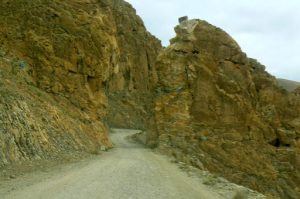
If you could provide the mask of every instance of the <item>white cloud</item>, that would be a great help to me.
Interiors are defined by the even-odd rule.
[[[136,8],[137,12],[143,19],[148,30],[161,39],[164,45],[168,45],[168,42],[174,35],[173,27],[177,24],[177,19],[182,16],[187,15],[191,18],[197,18],[205,20],[225,30],[239,43],[242,48],[249,56],[257,59],[262,63],[267,66],[267,70],[275,76],[300,81],[300,60],[298,57],[300,46],[300,1],[298,0],[216,0],[127,0]]]

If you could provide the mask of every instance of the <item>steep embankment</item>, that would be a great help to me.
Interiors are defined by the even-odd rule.
[[[1,130],[0,145],[1,157],[0,164],[27,159],[42,158],[65,150],[70,151],[75,150],[95,151],[102,145],[110,147],[110,143],[107,139],[107,129],[104,124],[107,116],[109,124],[131,127],[135,124],[139,127],[144,127],[147,116],[145,103],[150,99],[146,94],[154,82],[155,77],[154,62],[157,52],[161,47],[159,41],[146,31],[143,23],[129,4],[121,0],[76,0],[52,1],[0,0],[0,22],[1,68],[5,69],[5,75],[1,77]],[[21,79],[30,79],[30,82]],[[21,76],[16,75],[20,72]]]
[[[181,160],[202,168],[206,168],[223,176],[237,183],[242,184],[271,195],[278,195],[284,198],[300,198],[300,192],[300,160],[299,156],[300,150],[300,99],[296,95],[291,94],[277,86],[276,79],[267,73],[264,67],[255,60],[247,58],[238,45],[230,36],[220,29],[200,20],[190,20],[183,22],[175,28],[177,36],[171,40],[171,45],[162,51],[158,57],[157,66],[159,81],[156,89],[155,108],[155,117],[157,134],[151,135],[152,139],[157,137],[159,148],[169,154]]]
[[[176,27],[177,36],[171,41],[171,45],[161,52],[156,63],[154,63],[161,46],[159,41],[146,31],[142,21],[129,4],[122,0],[46,0],[38,1],[16,0],[0,0],[0,126],[0,165],[22,160],[46,158],[74,151],[96,152],[101,146],[110,147],[105,123],[119,127],[148,129],[148,144],[159,148],[181,160],[220,174],[233,181],[272,195],[278,195],[284,198],[299,198],[300,168],[299,152],[300,144],[300,110],[299,89],[291,94],[278,86],[275,78],[265,72],[264,67],[255,60],[247,58],[235,41],[223,31],[203,21],[197,20],[185,21]],[[155,114],[151,119],[152,93],[155,87],[154,110]]]
[[[117,62],[114,68],[114,72],[109,81],[107,89],[108,97],[109,101],[108,122],[111,126],[116,127],[140,129],[148,128],[149,124],[149,119],[151,115],[153,95],[152,96],[152,91],[157,81],[157,76],[155,66],[155,62],[158,54],[162,47],[160,41],[155,38],[149,33],[145,29],[143,22],[135,13],[130,5],[126,3],[126,6],[113,7],[117,12],[115,19],[117,30],[116,37],[120,54],[117,58]]]
[[[84,152],[95,153],[99,150],[101,146],[109,147],[112,145],[108,139],[106,127],[100,122],[95,121],[79,109],[75,107],[67,100],[63,97],[59,96],[54,96],[39,89],[23,69],[19,69],[15,62],[6,57],[5,59],[0,58],[0,130],[0,166],[14,162],[34,159],[49,158],[58,158],[62,155],[73,155],[69,152]]]

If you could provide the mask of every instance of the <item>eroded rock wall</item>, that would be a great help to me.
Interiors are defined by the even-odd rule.
[[[61,156],[75,156],[76,154],[93,153],[98,153],[101,149],[113,147],[108,137],[108,128],[99,121],[94,120],[87,114],[71,104],[66,98],[59,96],[54,96],[36,87],[35,83],[30,76],[26,73],[25,69],[21,69],[8,57],[0,58],[0,160],[0,167],[9,164],[22,161],[45,159],[60,159]]]
[[[118,13],[115,17],[117,28],[117,41],[120,52],[114,72],[110,78],[107,90],[109,101],[109,108],[107,120],[110,125],[116,127],[123,128],[144,129],[148,128],[148,121],[151,115],[153,95],[152,92],[154,87],[157,82],[157,76],[155,66],[156,57],[162,48],[160,41],[147,32],[141,19],[132,11],[134,9],[128,4],[125,6],[119,6],[115,8],[116,12]]]
[[[238,45],[226,32],[201,20],[188,20],[180,23],[175,29],[177,36],[171,40],[171,45],[161,52],[157,62],[158,84],[156,88],[155,109],[155,118],[157,134],[150,136],[153,140],[147,140],[152,143],[156,138],[160,149],[182,161],[220,174],[233,181],[250,187],[259,191],[284,198],[298,198],[300,181],[300,160],[299,156],[300,150],[300,111],[299,107],[300,99],[296,95],[291,94],[277,86],[276,79],[267,73],[264,67],[255,60],[247,58]]]
[[[10,130],[5,130],[5,136],[0,139],[2,155],[1,162],[10,162],[37,157],[35,152],[31,153],[28,151],[40,151],[38,157],[47,157],[41,148],[38,137],[33,136],[37,131],[50,139],[52,144],[53,154],[64,149],[71,151],[77,147],[88,152],[94,151],[103,145],[107,147],[111,146],[107,136],[108,131],[107,124],[123,127],[132,127],[136,124],[144,128],[148,101],[149,91],[154,83],[153,79],[156,75],[154,65],[156,56],[161,47],[160,41],[147,32],[142,22],[131,5],[122,0],[69,0],[59,1],[45,0],[37,1],[15,0],[0,0],[0,32],[1,58],[4,64],[0,67],[7,69],[6,79],[12,82],[17,81],[15,70],[23,70],[25,75],[32,79],[29,84],[22,80],[25,88],[27,84],[29,91],[33,86],[42,93],[46,93],[44,97],[26,94],[26,88],[13,99],[2,98],[1,105],[5,106],[11,103],[10,108],[4,109],[0,120],[8,126],[0,126],[4,129],[14,129],[14,133]],[[11,117],[23,118],[21,123],[6,120]],[[30,112],[35,100],[45,102],[37,103],[34,112]],[[18,93],[18,85],[4,89],[17,89],[8,93]],[[21,155],[12,156],[5,152],[12,150]],[[20,111],[14,116],[13,106],[25,111]],[[37,127],[31,127],[36,130],[29,130],[30,125],[35,120]],[[23,107],[23,103],[30,103],[27,110]],[[59,116],[52,118],[53,109]],[[40,115],[45,115],[46,120],[41,120]],[[5,79],[1,78],[0,82],[5,85]],[[19,102],[23,98],[27,99],[23,102]],[[54,125],[56,130],[51,130]]]

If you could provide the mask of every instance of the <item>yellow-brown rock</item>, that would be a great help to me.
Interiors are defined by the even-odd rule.
[[[58,1],[46,0],[38,1],[16,0],[0,0],[0,52],[1,70],[6,71],[4,76],[11,84],[6,84],[5,79],[1,78],[0,82],[4,86],[1,95],[1,115],[0,121],[7,125],[1,126],[0,149],[1,155],[0,164],[27,159],[43,158],[66,151],[80,150],[94,152],[102,146],[111,147],[107,135],[108,131],[107,124],[129,127],[139,126],[144,128],[148,115],[146,111],[151,101],[149,91],[155,83],[156,75],[154,64],[158,52],[161,48],[160,41],[147,32],[142,22],[131,5],[122,0],[68,0]],[[20,80],[17,75],[23,70]],[[2,95],[12,96],[5,99]],[[20,81],[21,86],[15,81]],[[30,79],[29,84],[26,79]]]
[[[284,198],[299,198],[300,175],[299,164],[299,139],[300,99],[277,86],[276,79],[267,73],[264,67],[255,60],[247,58],[238,45],[229,35],[222,30],[204,21],[198,20],[184,20],[175,29],[177,36],[171,40],[171,44],[159,54],[157,62],[158,84],[156,88],[156,97],[154,101],[155,111],[155,120],[157,131],[148,142],[153,142],[157,139],[157,144],[161,150],[181,160],[194,165],[202,165],[209,170],[217,173],[237,183],[248,186],[259,191]]]
[[[113,147],[108,138],[108,124],[115,127],[147,129],[147,144],[152,147],[158,146],[161,150],[187,163],[219,174],[235,182],[268,194],[285,198],[300,198],[300,105],[299,88],[290,93],[277,85],[276,79],[267,73],[262,65],[255,60],[248,58],[235,41],[224,31],[201,20],[189,20],[185,17],[180,19],[180,24],[175,29],[177,36],[171,40],[171,45],[163,50],[159,41],[146,31],[142,21],[129,4],[122,0],[42,0],[38,1],[18,0],[0,0],[0,166],[19,161],[55,157],[65,153],[80,151],[95,153],[101,148]]]
[[[296,88],[293,92],[295,95],[300,96],[300,86]]]
[[[11,72],[14,68],[19,67],[14,65],[8,56],[4,59],[0,59],[0,131],[0,166],[19,161],[43,159],[56,158],[62,155],[71,155],[75,152],[80,152],[97,153],[102,145],[108,148],[112,146],[108,138],[108,129],[99,121],[95,121],[87,114],[72,105],[66,98],[59,96],[54,96],[36,87],[34,82],[23,69],[19,69],[14,73]]]

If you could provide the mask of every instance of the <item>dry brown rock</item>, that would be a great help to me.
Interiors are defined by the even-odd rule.
[[[129,125],[126,116],[130,117],[131,123],[141,123],[145,121],[135,121],[139,117],[145,118],[144,108],[145,104],[142,100],[149,99],[140,92],[147,94],[148,90],[152,88],[155,82],[156,76],[154,65],[157,54],[161,47],[160,41],[147,32],[142,21],[136,14],[134,9],[127,3],[121,0],[111,1],[104,0],[98,1],[91,0],[83,1],[76,0],[68,1],[38,1],[30,3],[24,0],[7,1],[1,5],[1,42],[11,51],[29,63],[31,73],[40,88],[50,93],[63,95],[71,101],[76,106],[86,111],[96,119],[102,118],[106,115],[108,106],[108,96],[113,107],[119,107],[110,109],[108,119],[110,123]],[[113,122],[116,114],[122,115],[120,121]],[[124,103],[118,99],[123,98]],[[134,98],[141,98],[139,101]],[[134,108],[129,104],[134,104]]]
[[[14,162],[54,158],[58,158],[62,155],[68,155],[72,156],[71,152],[80,152],[97,153],[102,146],[113,147],[109,139],[108,141],[108,129],[99,121],[95,121],[88,115],[72,105],[68,100],[60,96],[54,96],[41,90],[34,85],[34,83],[25,71],[19,71],[15,74],[11,74],[11,63],[7,63],[0,59],[0,130],[0,167]]]
[[[156,89],[155,108],[155,119],[157,132],[148,143],[156,140],[161,150],[183,161],[196,165],[196,160],[200,160],[207,169],[217,173],[237,183],[250,187],[259,191],[284,198],[299,198],[300,175],[299,166],[299,130],[298,121],[300,116],[299,103],[299,98],[278,87],[276,79],[267,73],[264,67],[255,60],[247,58],[238,45],[229,35],[222,30],[204,21],[198,20],[182,21],[175,29],[177,36],[171,40],[171,45],[161,52],[157,61],[158,85]]]
[[[41,158],[64,151],[81,150],[92,152],[105,146],[110,148],[111,144],[108,140],[106,123],[127,127],[145,127],[151,97],[149,93],[157,79],[154,65],[157,54],[161,47],[160,41],[147,32],[142,22],[131,5],[122,0],[73,0],[56,1],[48,0],[38,1],[14,0],[10,1],[0,0],[0,36],[2,68],[6,69],[6,78],[14,84],[17,72],[21,70],[26,71],[20,80],[24,84],[21,90],[17,85],[5,88],[7,93],[18,93],[13,99],[3,98],[0,104],[2,116],[0,121],[6,123],[9,117],[23,118],[22,121],[4,126],[6,134],[0,138],[1,163],[36,158],[36,153],[29,152],[36,150]],[[34,132],[27,128],[26,120],[36,124]],[[42,139],[49,148],[43,149]],[[30,112],[36,100],[35,111]],[[19,107],[15,117],[14,107]],[[46,120],[41,120],[40,115],[45,115]],[[37,93],[27,91],[33,88]],[[24,79],[31,79],[30,84]],[[6,84],[3,78],[0,83]],[[20,102],[24,98],[24,102]],[[9,108],[7,104],[11,104]]]
[[[275,78],[268,74],[263,66],[254,59],[249,59],[236,42],[224,31],[201,20],[188,20],[184,17],[175,29],[177,36],[171,40],[171,45],[162,51],[154,63],[158,53],[161,49],[161,43],[146,31],[142,21],[129,4],[121,0],[72,0],[54,1],[0,0],[0,165],[23,160],[55,157],[62,153],[76,151],[96,152],[111,146],[107,133],[106,123],[118,127],[147,129],[147,144],[152,147],[159,146],[160,149],[182,161],[214,172],[224,176],[230,180],[268,194],[285,198],[300,198],[300,170],[300,101],[298,91],[290,93],[278,86]]]
[[[300,86],[296,88],[293,92],[295,95],[300,96]]]

